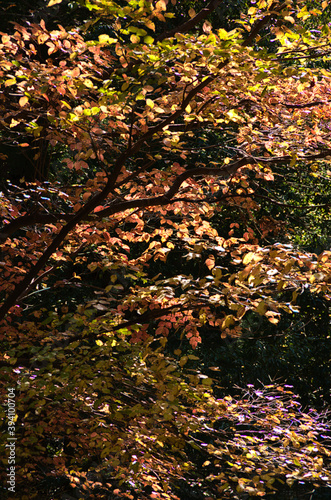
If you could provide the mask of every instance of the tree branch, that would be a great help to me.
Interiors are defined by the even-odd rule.
[[[320,101],[316,100],[309,103],[300,103],[296,104],[286,103],[279,103],[282,105],[288,108],[302,109],[316,106],[321,105],[326,105],[330,103],[327,101]]]
[[[276,157],[264,157],[260,158],[248,157],[243,158],[223,167],[198,167],[184,172],[177,177],[172,185],[166,193],[155,197],[126,200],[116,200],[109,206],[92,215],[88,212],[87,216],[78,221],[96,221],[126,210],[130,208],[147,208],[151,206],[163,206],[178,200],[173,200],[173,196],[177,193],[181,185],[186,179],[197,176],[213,175],[226,179],[235,174],[238,169],[246,165],[258,163],[268,165],[287,163],[293,159],[290,155]],[[17,230],[22,227],[34,224],[50,224],[61,220],[65,220],[69,223],[76,216],[71,214],[60,214],[56,216],[51,214],[36,214],[25,215],[4,226],[0,231],[0,238],[6,239]],[[298,157],[299,161],[313,161],[319,159],[323,159],[331,155],[331,150],[326,150],[317,154],[309,155]],[[192,202],[195,200],[182,200],[183,201]],[[126,180],[130,180],[133,177],[129,176]]]
[[[131,147],[129,146],[118,158],[104,188],[89,199],[86,203],[75,215],[59,232],[37,262],[30,270],[22,281],[17,284],[14,290],[6,299],[0,308],[0,321],[4,318],[10,309],[16,304],[18,299],[25,291],[43,268],[51,256],[59,247],[67,236],[81,221],[86,219],[91,212],[106,199],[108,195],[114,188],[123,167],[127,160],[131,158],[133,154],[138,152],[148,139],[162,131],[164,127],[172,123],[180,116],[184,113],[186,107],[199,92],[216,79],[218,72],[228,64],[229,59],[222,60],[217,68],[217,73],[212,74],[203,79],[200,83],[191,89],[183,100],[181,106],[172,114],[153,127],[150,127]],[[181,174],[163,197],[163,204],[169,203],[171,199],[178,190],[183,181],[192,175],[217,175],[220,169],[208,169],[203,169],[204,173],[199,169],[194,169]],[[242,44],[242,46],[249,46],[258,33],[272,18],[272,13],[261,19],[253,29],[249,37]],[[243,165],[257,162],[257,160],[250,158],[244,158],[231,165],[226,166],[222,171],[226,176],[230,176],[238,170]],[[221,0],[212,0],[206,9],[214,10]],[[118,212],[125,202],[121,202],[111,209],[110,214]],[[144,205],[142,199],[135,201],[143,206],[149,206],[148,204]],[[281,157],[280,161],[286,161],[286,157]],[[264,163],[260,159],[259,163]],[[270,9],[274,7],[273,3]]]
[[[259,32],[266,26],[267,26],[272,19],[273,15],[276,14],[282,10],[285,4],[281,4],[277,6],[277,2],[275,2],[269,7],[270,14],[268,14],[261,19],[256,22],[253,26],[247,39],[241,44],[245,47],[249,46],[256,37]]]
[[[198,12],[195,16],[190,19],[177,27],[167,32],[162,33],[156,38],[155,43],[160,42],[166,38],[172,37],[177,33],[185,33],[194,28],[197,24],[203,20],[219,6],[224,0],[211,0],[209,4]]]

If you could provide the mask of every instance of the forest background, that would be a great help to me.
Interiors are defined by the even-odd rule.
[[[130,498],[151,499],[288,498],[330,498],[330,440],[330,239],[330,110],[330,2],[273,1],[179,1],[44,0],[1,3],[0,37],[0,252],[0,370],[2,443],[0,496],[11,499]]]

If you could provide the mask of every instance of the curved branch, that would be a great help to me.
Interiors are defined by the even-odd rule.
[[[153,197],[128,200],[115,200],[107,207],[94,214],[88,213],[86,217],[81,218],[78,222],[89,221],[96,221],[101,219],[131,208],[147,208],[151,206],[163,206],[178,200],[173,198],[179,190],[184,181],[195,176],[202,176],[211,175],[220,177],[226,179],[235,174],[238,169],[246,165],[257,163],[267,165],[280,164],[290,162],[293,158],[289,155],[278,157],[263,157],[261,158],[247,157],[242,158],[228,165],[221,167],[199,167],[185,171],[177,177],[166,193],[158,196]],[[77,216],[70,214],[57,214],[59,215],[34,213],[35,214],[25,215],[14,220],[10,223],[4,226],[0,231],[0,239],[5,239],[22,227],[34,224],[49,224],[63,220],[69,223]],[[319,159],[323,159],[331,155],[331,150],[326,150],[316,154],[297,157],[301,161],[313,161]],[[186,201],[190,202],[195,201],[187,199]],[[127,180],[130,180],[130,175]]]
[[[32,283],[46,264],[51,256],[59,247],[67,236],[81,221],[86,220],[97,206],[102,204],[110,193],[113,191],[121,171],[127,160],[131,158],[133,154],[138,152],[145,143],[148,140],[160,132],[168,125],[172,123],[185,112],[185,108],[199,92],[216,79],[218,72],[228,64],[229,59],[222,60],[217,68],[217,72],[206,77],[196,86],[189,91],[177,110],[153,127],[150,127],[133,145],[129,145],[126,151],[119,155],[117,160],[104,188],[89,199],[83,207],[62,228],[42,255],[37,262],[30,270],[22,281],[17,284],[14,290],[6,299],[0,308],[0,321],[5,317],[8,312],[17,302],[19,298]],[[204,175],[201,170],[198,174],[196,169],[184,173],[179,176],[163,198],[164,204],[169,203],[171,199],[178,190],[183,181],[192,175]],[[241,166],[251,163],[264,162],[268,160],[264,159],[244,158],[231,165],[229,165],[222,169],[222,173],[229,176],[236,172]],[[242,46],[249,46],[262,27],[269,23],[272,18],[272,12],[262,19],[254,26],[250,35],[242,44]],[[205,175],[212,174],[217,175],[216,169],[203,169]],[[209,5],[213,10],[220,0],[212,0]],[[119,211],[119,207],[126,202],[122,202],[116,205],[115,212]],[[286,157],[280,157],[277,162],[286,161]],[[283,6],[279,6],[277,10],[281,10]],[[271,5],[270,10],[274,8],[274,4]],[[330,155],[329,153],[323,157]]]
[[[195,87],[191,89],[183,100],[182,105],[172,114],[167,117],[157,125],[149,129],[135,144],[129,146],[127,150],[119,157],[115,164],[111,177],[108,179],[106,193],[105,197],[112,191],[116,184],[117,179],[123,166],[128,158],[134,153],[140,150],[145,141],[162,130],[164,127],[169,126],[181,130],[182,124],[177,124],[173,123],[178,117],[182,115],[186,107],[191,101],[202,89],[210,84],[215,79],[217,75],[213,74],[208,76],[204,79]],[[16,219],[2,228],[0,231],[0,240],[6,239],[18,229],[26,224],[58,222],[60,220],[65,220],[69,222],[72,220],[72,216],[64,214],[60,216],[56,216],[44,214],[34,214],[26,215],[24,221],[21,217],[20,222]],[[268,14],[256,24],[247,40],[242,43],[243,47],[249,45],[263,27],[271,20],[272,16]],[[206,16],[215,9],[223,0],[212,0],[206,8],[202,9],[190,22],[197,18],[203,12]],[[225,59],[217,67],[218,70],[222,69],[228,64],[229,60]],[[184,23],[181,27],[177,28],[175,32],[184,31],[184,24],[188,30],[188,24]],[[190,130],[190,124],[184,126],[184,130]],[[91,198],[86,206],[93,200]],[[1,307],[0,309],[0,320],[1,318]],[[199,20],[203,19],[204,17],[199,18]]]
[[[318,106],[321,105],[326,105],[330,103],[327,101],[323,101],[317,100],[307,103],[300,103],[296,104],[286,103],[280,103],[281,105],[286,107],[288,108],[301,109]]]
[[[167,32],[162,33],[156,38],[155,42],[160,42],[166,38],[172,37],[177,33],[183,33],[187,32],[196,26],[200,22],[203,20],[219,6],[224,0],[211,0],[209,4],[198,12],[195,16],[190,19],[179,26]]]
[[[33,281],[46,264],[51,256],[63,242],[66,237],[76,226],[80,222],[86,218],[94,209],[96,207],[101,204],[108,195],[111,190],[114,180],[110,177],[102,191],[97,193],[89,199],[86,203],[67,224],[63,226],[59,233],[58,233],[34,266],[30,270],[26,275],[24,279],[17,284],[14,290],[6,299],[0,308],[0,321],[5,317],[8,312],[17,302],[20,296],[29,288]],[[117,161],[117,169],[121,161],[122,165],[126,159],[126,155],[121,155]]]
[[[107,335],[109,330],[116,331],[136,325],[149,323],[168,315],[169,313],[181,311],[188,311],[200,308],[206,306],[205,302],[199,301],[193,304],[175,304],[171,306],[159,309],[150,309],[141,315],[137,315],[116,325],[108,326]],[[22,357],[17,357],[14,363],[12,359],[0,359],[0,367],[24,367],[29,368],[33,365],[38,367],[38,360],[33,360],[33,356],[20,356]],[[57,338],[47,345],[57,347],[60,345],[69,345],[78,340],[82,339],[82,335],[86,340],[89,335],[80,331],[72,335],[67,335],[63,338]],[[90,333],[94,340],[103,336],[105,332],[99,332],[96,338],[95,332]],[[60,366],[55,360],[55,365]],[[41,359],[40,364],[44,363]],[[99,319],[103,319],[102,315]]]
[[[69,222],[73,217],[72,214],[55,214],[35,212],[26,214],[16,218],[7,224],[4,225],[0,230],[0,242],[5,240],[13,234],[18,230],[25,226],[30,226],[36,224],[49,224],[56,223],[62,220]]]
[[[249,35],[242,45],[245,47],[250,46],[253,41],[261,30],[265,27],[271,22],[274,15],[279,13],[286,5],[284,4],[280,4],[279,6],[278,2],[273,2],[269,9],[270,13],[266,15],[255,23],[252,28]]]

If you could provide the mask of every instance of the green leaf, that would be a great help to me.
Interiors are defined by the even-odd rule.
[[[228,38],[228,32],[222,28],[220,29],[219,29],[217,33],[218,33],[219,38],[222,40],[227,40]]]
[[[144,43],[148,44],[149,45],[153,44],[154,42],[154,38],[153,38],[150,36],[145,36],[144,39]]]

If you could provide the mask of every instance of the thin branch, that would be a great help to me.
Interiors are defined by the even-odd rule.
[[[312,210],[318,208],[329,208],[331,205],[331,203],[322,204],[318,205],[296,205],[280,202],[267,196],[255,194],[251,195],[246,195],[257,198],[264,199],[271,203],[282,207],[294,209],[299,209]]]
[[[274,16],[279,14],[282,10],[288,7],[286,3],[276,1],[276,2],[272,3],[268,10],[269,14],[268,13],[262,18],[258,20],[254,23],[249,35],[247,39],[243,42],[242,46],[246,47],[251,45],[253,41],[262,29],[266,27],[273,19]],[[276,58],[272,60],[279,60],[279,58]]]
[[[185,33],[189,31],[202,21],[218,7],[224,0],[211,0],[209,4],[198,12],[195,16],[185,22],[177,27],[167,32],[162,33],[156,38],[155,43],[160,42],[165,39],[172,37],[177,33]]]
[[[329,43],[325,43],[323,44],[318,46],[301,48],[290,49],[285,51],[285,50],[278,55],[280,56],[286,55],[284,56],[286,56],[290,54],[295,54],[301,52],[303,53],[319,49],[328,48],[328,50],[330,46]],[[276,59],[271,59],[274,60],[278,60]]]
[[[117,325],[108,325],[107,334],[110,330],[115,331],[135,325],[140,324],[145,324],[157,319],[160,319],[170,313],[177,311],[189,311],[197,308],[206,306],[206,303],[199,303],[192,304],[176,304],[172,306],[160,309],[147,310],[145,313],[139,316],[138,315],[131,319],[123,321]],[[14,363],[10,362],[13,360],[0,360],[0,367],[5,366],[9,366],[13,367],[22,366],[27,367],[31,366],[32,357],[18,357]],[[53,347],[63,343],[67,345],[80,339],[84,336],[85,340],[88,336],[86,336],[86,332],[79,332],[63,339],[56,338],[52,343]],[[105,334],[101,332],[96,336],[100,337]],[[94,331],[92,334],[94,340],[96,338]],[[104,320],[104,316],[98,318]]]
[[[82,218],[79,222],[92,220],[95,221],[115,214],[130,208],[147,208],[151,206],[163,206],[180,200],[173,198],[179,190],[181,185],[186,179],[197,176],[204,176],[211,175],[220,177],[226,179],[235,174],[238,169],[246,165],[259,163],[260,164],[269,165],[287,163],[293,159],[290,155],[276,157],[261,157],[263,158],[246,157],[222,167],[198,167],[184,172],[177,177],[166,193],[158,196],[127,200],[115,200],[107,207],[94,214],[88,213],[86,217]],[[59,215],[35,213],[30,215],[25,215],[4,226],[0,231],[0,236],[4,239],[8,237],[20,228],[26,226],[34,224],[49,224],[65,220],[69,223],[75,216],[71,214],[59,214]],[[331,150],[326,150],[317,154],[309,155],[298,157],[299,161],[311,161],[319,159],[323,159],[331,155]],[[132,172],[123,182],[124,183],[132,179],[136,175]],[[192,202],[195,200],[183,199],[182,201]],[[115,184],[115,188],[122,184],[122,180],[120,183]]]
[[[326,105],[330,103],[327,101],[320,101],[316,100],[318,101],[313,101],[309,103],[301,103],[297,104],[285,103],[279,103],[282,105],[288,108],[302,109],[306,108],[313,107],[320,105]]]
[[[152,159],[144,165],[142,167],[131,173],[125,178],[117,183],[114,187],[115,189],[119,187],[136,178],[140,173],[144,172],[151,166],[156,162],[154,161],[156,160]]]
[[[21,228],[25,226],[30,226],[36,224],[49,224],[56,223],[62,220],[69,222],[73,217],[73,214],[43,214],[39,212],[35,211],[36,212],[26,214],[17,218],[13,220],[9,223],[3,226],[0,231],[0,241],[8,238],[14,233]]]
[[[102,204],[110,193],[112,192],[120,174],[127,160],[140,150],[147,140],[162,131],[164,127],[172,123],[184,113],[186,107],[199,92],[216,79],[218,72],[228,64],[229,60],[227,59],[218,64],[217,73],[206,77],[197,86],[192,88],[188,93],[181,106],[172,114],[153,127],[151,127],[134,144],[121,154],[115,162],[111,173],[104,188],[89,199],[66,225],[64,225],[34,266],[30,270],[26,275],[22,281],[17,284],[14,290],[6,299],[0,308],[0,321],[4,318],[10,309],[16,304],[18,299],[30,285],[46,264],[51,256],[59,247],[67,236],[81,221],[85,220],[94,210],[97,206]],[[187,173],[180,175],[163,198],[163,204],[169,203],[174,194],[177,192],[184,179],[183,175],[187,178],[191,175],[188,171]],[[249,46],[261,28],[268,24],[273,15],[267,15],[253,28],[249,37],[243,42],[242,46]],[[226,175],[231,175],[243,165],[251,162],[242,159],[231,166],[227,166],[223,171]],[[220,0],[212,0],[207,7],[211,12],[221,3]],[[218,174],[214,169],[205,169],[207,175],[212,174]],[[112,209],[110,213],[115,213],[123,203],[122,202]],[[147,202],[141,206],[149,206]],[[186,31],[189,29],[186,24]]]
[[[128,141],[128,149],[131,149],[132,145],[133,132],[134,122],[134,107],[132,107],[130,119],[131,123],[130,124],[130,129]]]
[[[149,323],[155,319],[159,319],[168,314],[173,312],[180,311],[187,311],[206,306],[206,304],[202,302],[200,304],[199,302],[195,304],[179,304],[171,306],[166,308],[160,309],[155,309],[149,310],[139,316],[138,315],[115,326],[108,327],[115,331],[120,330],[120,329],[139,324],[144,324]]]
[[[59,233],[54,238],[37,262],[26,275],[16,286],[14,290],[6,299],[0,308],[0,321],[4,318],[9,310],[16,304],[19,297],[23,295],[25,291],[43,268],[46,264],[51,256],[63,242],[66,237],[76,226],[80,222],[85,219],[87,215],[91,213],[96,207],[102,203],[109,193],[112,183],[111,177],[102,191],[97,193],[88,200],[87,202],[65,226],[63,226]],[[117,161],[119,162],[123,158],[123,154]]]
[[[95,157],[95,158],[97,162],[99,167],[104,171],[105,171],[105,169],[100,160],[97,148],[95,142],[93,138],[90,130],[88,130],[88,132],[91,142],[92,147]],[[81,128],[83,127],[78,127]]]
[[[318,205],[296,205],[285,203],[280,202],[267,196],[261,195],[254,193],[251,194],[226,194],[218,197],[216,196],[209,196],[201,198],[192,199],[184,197],[173,198],[171,202],[173,203],[177,202],[190,203],[199,203],[203,202],[212,203],[218,203],[224,201],[228,199],[239,198],[248,198],[253,199],[257,198],[266,200],[272,204],[282,207],[291,209],[310,210],[321,208],[327,208],[331,207],[331,203],[322,204]]]

